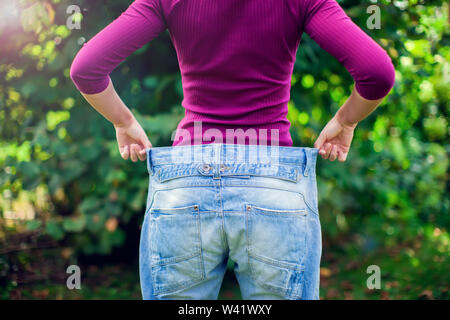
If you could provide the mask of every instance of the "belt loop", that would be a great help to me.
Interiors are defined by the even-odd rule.
[[[213,179],[220,179],[219,164],[220,166],[221,156],[222,144],[217,143],[213,143],[213,161],[212,159],[213,165],[212,163],[213,169]]]
[[[303,174],[306,178],[308,176],[309,172],[312,162],[311,154],[308,149],[304,148],[305,158],[306,163],[305,164],[305,168]]]
[[[153,165],[151,161],[151,150],[153,149],[149,148],[146,152],[147,152],[147,168],[148,172],[152,175],[154,174]]]
[[[213,164],[217,165],[221,163],[221,158],[222,144],[216,143],[214,143],[214,150],[213,154],[214,154]]]

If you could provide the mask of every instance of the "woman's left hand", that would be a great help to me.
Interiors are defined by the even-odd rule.
[[[338,161],[343,162],[345,161],[349,152],[354,133],[357,123],[348,126],[338,119],[339,114],[336,114],[327,124],[321,132],[314,145],[314,147],[319,149],[319,155],[321,155],[323,159],[328,159],[331,161],[338,159]]]

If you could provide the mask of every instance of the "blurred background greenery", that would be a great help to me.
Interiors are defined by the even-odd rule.
[[[145,164],[122,160],[117,149],[114,128],[83,100],[69,78],[69,69],[74,56],[84,42],[113,20],[130,4],[131,0],[111,1],[22,0],[0,2],[0,299],[140,299],[137,258],[140,227],[145,207],[148,178]],[[323,232],[323,251],[320,294],[322,299],[449,299],[449,259],[448,134],[450,60],[448,18],[449,7],[446,1],[378,1],[381,15],[381,29],[367,30],[369,1],[338,1],[351,18],[388,52],[396,66],[396,83],[392,92],[375,112],[358,126],[348,160],[344,163],[318,160],[319,207]],[[116,88],[148,134],[154,146],[171,146],[170,135],[183,115],[181,82],[176,54],[166,31],[133,54],[113,72],[112,77]],[[288,115],[295,146],[312,146],[319,132],[351,92],[352,79],[343,67],[305,35],[300,46],[292,80],[291,98]],[[82,290],[66,289],[66,267],[76,263],[82,268]],[[240,294],[234,276],[227,271],[220,299],[240,299]],[[381,269],[381,290],[368,290],[366,285],[368,265],[378,265]],[[67,10],[73,3],[82,9],[79,15]],[[67,28],[67,22],[81,24],[81,30]]]

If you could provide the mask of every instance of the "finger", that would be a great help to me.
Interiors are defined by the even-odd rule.
[[[142,132],[140,136],[139,141],[144,147],[139,151],[139,159],[142,161],[146,160],[147,156],[147,150],[153,147],[152,146],[152,145],[144,131],[142,129]]]
[[[326,135],[321,133],[314,144],[314,147],[320,149],[323,145],[325,142],[327,138]]]
[[[145,133],[146,132],[143,132],[139,140],[140,140],[139,142],[143,145],[145,149],[148,149],[152,147],[152,145],[147,136]]]
[[[338,151],[338,159],[340,162],[344,162],[346,159],[346,157],[347,153],[340,151]]]
[[[328,159],[332,148],[332,145],[330,143],[326,143],[324,146],[325,153],[322,156],[323,159]]]
[[[138,157],[137,154],[138,150],[136,150],[137,145],[136,144],[132,144],[131,146],[131,150],[130,154],[132,162],[136,162],[138,161]]]
[[[319,153],[322,157],[324,155],[326,151],[324,150],[326,149],[321,148],[323,149],[319,149]]]
[[[151,143],[145,134],[146,133],[143,133],[141,138],[140,141],[143,146],[144,146],[139,152],[139,157],[141,161],[142,161],[146,160],[147,156],[147,150],[153,147]]]
[[[335,161],[337,157],[337,155],[338,149],[336,145],[333,145],[330,154],[329,160],[331,161]]]
[[[142,148],[140,145],[137,149],[138,150],[137,153],[138,157],[140,161],[144,161],[146,158],[146,148]]]
[[[135,162],[139,161],[140,159],[139,155],[141,148],[138,144],[134,144],[133,151],[134,149],[135,159],[136,161]]]
[[[121,155],[124,160],[127,160],[129,156],[129,146],[127,145],[123,147],[121,151]]]
[[[142,148],[139,153],[140,155],[140,159],[143,161],[147,159],[147,150],[149,149],[145,148]]]

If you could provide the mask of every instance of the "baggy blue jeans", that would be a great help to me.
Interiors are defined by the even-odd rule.
[[[317,148],[210,143],[210,144],[147,148],[147,167],[149,174],[149,184],[146,209],[140,237],[139,260],[140,280],[143,299],[217,299],[229,258],[234,262],[234,271],[239,284],[243,299],[319,299],[319,274],[321,254],[321,228],[319,219],[316,171]]]

